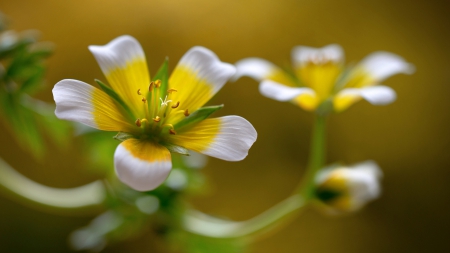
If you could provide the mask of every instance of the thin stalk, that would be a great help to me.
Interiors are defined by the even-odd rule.
[[[86,185],[78,187],[66,189],[52,188],[35,182],[29,179],[18,172],[0,158],[0,187],[1,193],[27,206],[58,214],[81,215],[88,214],[100,211],[106,195],[104,187],[102,182],[96,181]]]
[[[315,177],[318,170],[324,166],[325,158],[325,146],[326,116],[322,115],[316,115],[315,117],[313,130],[311,142],[309,158],[305,173],[299,186],[297,192],[307,201],[311,200],[314,196],[314,191]]]
[[[325,135],[326,115],[316,115],[315,117],[307,169],[298,188],[291,196],[270,209],[251,219],[244,221],[228,221],[209,216],[197,211],[188,211],[185,216],[183,225],[187,231],[208,237],[219,238],[242,238],[253,241],[262,238],[274,229],[279,228],[289,220],[295,217],[300,213],[313,197],[315,180],[315,176],[318,170],[323,167],[325,158]]]

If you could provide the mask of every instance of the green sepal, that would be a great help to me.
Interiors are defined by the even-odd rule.
[[[155,75],[152,81],[161,80],[160,93],[160,97],[164,99],[165,95],[166,96],[168,88],[168,81],[169,77],[168,70],[168,58],[166,57],[163,63]],[[151,95],[151,93],[148,94]]]
[[[97,79],[95,79],[95,81],[105,93],[115,100],[115,101],[121,105],[124,110],[128,115],[130,120],[135,120],[134,114],[133,114],[131,110],[128,106],[116,92],[108,86],[99,80]]]
[[[168,143],[161,143],[161,145],[162,145],[168,149],[171,153],[177,153],[183,155],[189,156],[190,155],[188,149],[184,148],[184,147]]]
[[[211,115],[213,113],[222,108],[223,108],[224,105],[219,105],[217,106],[211,106],[203,107],[197,110],[179,122],[175,124],[174,128],[178,130],[181,128],[185,128],[193,125],[205,119]]]
[[[118,132],[113,138],[116,140],[121,141],[121,142],[131,138],[135,138],[132,134],[124,132]]]

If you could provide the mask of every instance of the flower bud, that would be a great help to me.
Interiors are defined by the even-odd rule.
[[[382,172],[376,163],[372,161],[367,161],[349,167],[339,166],[338,167],[326,168],[318,172],[316,176],[316,189],[315,193],[317,198],[321,204],[329,213],[336,214],[356,211],[363,207],[368,202],[377,198],[380,194],[380,184],[379,180],[382,176]]]

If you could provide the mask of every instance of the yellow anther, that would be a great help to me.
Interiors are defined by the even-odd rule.
[[[142,99],[142,103],[143,101],[145,103],[147,100],[144,96]]]
[[[137,92],[138,95],[142,95],[140,89],[138,89]]]
[[[177,134],[175,130],[173,129],[169,129],[169,133],[173,135],[176,135]]]
[[[173,92],[177,92],[177,90],[172,88],[168,90],[167,89],[167,93],[171,94]]]
[[[179,106],[180,102],[178,101],[176,104],[171,106],[171,108],[175,109],[176,108]]]
[[[149,87],[149,91],[152,92],[154,87],[154,83],[155,82],[151,81]]]
[[[155,87],[158,88],[161,86],[161,79],[160,81],[159,79],[154,82],[155,83]]]
[[[153,121],[156,122],[160,122],[161,118],[159,116],[155,116],[157,117],[153,118]]]
[[[189,111],[188,110],[187,108],[184,112],[184,114],[186,117],[190,115]]]
[[[141,127],[141,120],[138,118],[135,122],[136,126]]]

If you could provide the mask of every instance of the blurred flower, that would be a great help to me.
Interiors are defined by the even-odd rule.
[[[56,115],[61,119],[76,121],[101,130],[119,132],[116,138],[123,141],[116,150],[114,157],[116,173],[121,181],[136,190],[145,191],[154,189],[164,181],[170,172],[172,165],[170,152],[188,154],[188,149],[228,161],[239,161],[246,157],[249,149],[256,139],[256,131],[248,121],[238,116],[230,116],[206,119],[211,114],[223,106],[200,108],[216,93],[235,72],[235,68],[229,64],[221,62],[214,53],[204,47],[194,47],[184,55],[169,78],[167,72],[167,61],[156,75],[160,79],[150,80],[144,53],[138,41],[129,36],[120,36],[104,46],[90,46],[89,50],[93,53],[108,81],[109,86],[97,81],[103,90],[98,89],[81,81],[65,79],[57,83],[53,90],[56,107]]]
[[[235,79],[245,75],[260,81],[259,91],[265,96],[280,101],[291,101],[306,110],[313,111],[326,101],[333,105],[335,111],[342,111],[362,98],[375,105],[382,105],[392,103],[396,98],[396,92],[389,87],[379,84],[389,76],[399,73],[410,74],[414,72],[414,67],[399,56],[386,52],[374,52],[361,61],[358,65],[345,67],[343,51],[339,45],[334,44],[321,48],[314,48],[303,46],[294,47],[292,51],[293,73],[287,72],[267,61],[259,58],[246,58],[236,63],[237,71]]]
[[[380,194],[380,189],[379,180],[382,176],[382,172],[376,163],[372,161],[368,161],[349,167],[335,167],[324,169],[318,172],[316,179],[316,183],[317,187],[316,192],[317,199],[324,204],[326,210],[332,213],[341,213],[355,211],[360,209],[368,202],[377,198]]]

